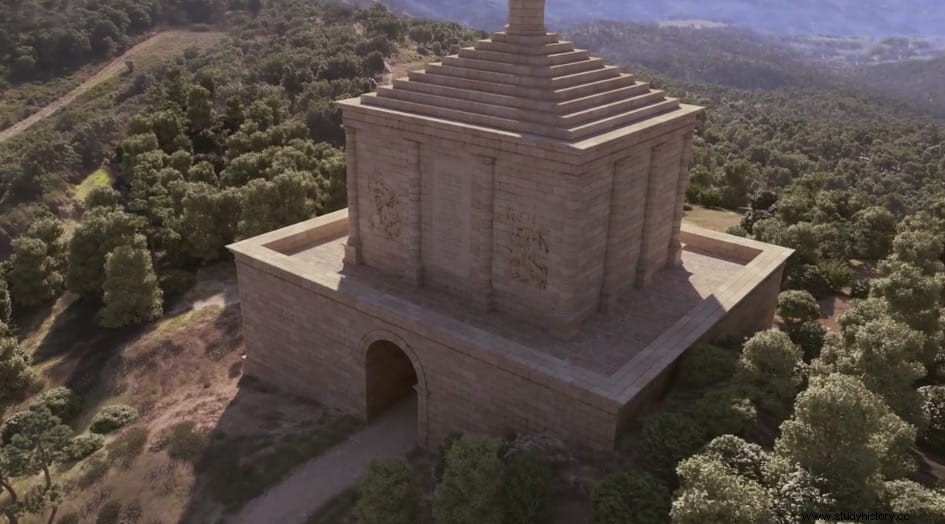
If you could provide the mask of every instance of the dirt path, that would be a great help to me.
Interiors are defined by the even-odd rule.
[[[376,421],[326,453],[303,464],[289,477],[263,495],[249,502],[240,513],[229,521],[235,524],[257,524],[271,522],[286,524],[296,524],[305,522],[306,518],[334,497],[355,484],[371,461],[378,458],[391,458],[404,456],[416,446],[416,398],[411,396],[398,404]]]
[[[181,43],[200,45],[203,41],[218,40],[222,34],[211,32],[198,32],[178,30],[171,30],[158,33],[131,48],[122,55],[114,59],[107,65],[64,96],[48,104],[35,113],[0,132],[0,144],[26,130],[38,122],[50,116],[99,84],[117,76],[125,69],[125,61],[129,59],[134,60],[155,55],[161,56],[180,47]]]

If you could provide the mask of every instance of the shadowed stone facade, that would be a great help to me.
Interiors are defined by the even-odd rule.
[[[235,244],[247,350],[246,374],[369,418],[413,388],[418,392],[418,437],[420,445],[433,445],[453,430],[499,433],[548,431],[574,443],[606,449],[642,404],[660,391],[679,355],[694,342],[723,333],[750,333],[771,324],[784,262],[790,250],[681,225],[694,125],[702,108],[682,104],[544,30],[544,0],[510,0],[510,23],[504,31],[371,94],[341,102],[346,133],[348,209]]]

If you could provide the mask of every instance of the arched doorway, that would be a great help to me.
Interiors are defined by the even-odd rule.
[[[369,345],[366,354],[365,362],[367,385],[366,395],[367,405],[367,420],[371,421],[399,402],[411,402],[416,407],[416,397],[415,390],[418,383],[418,375],[411,360],[402,348],[394,343],[387,340],[377,340]]]

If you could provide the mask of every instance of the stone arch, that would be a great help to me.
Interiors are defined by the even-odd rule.
[[[427,438],[427,401],[428,393],[426,377],[421,362],[413,348],[397,335],[386,330],[374,330],[361,339],[359,358],[365,372],[365,390],[364,415],[366,420],[370,421],[410,394],[411,390],[415,391],[417,400],[417,439],[420,446],[425,447]]]

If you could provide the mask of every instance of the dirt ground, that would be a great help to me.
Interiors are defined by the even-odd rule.
[[[95,327],[93,307],[72,297],[61,301],[39,318],[26,318],[30,344],[47,389],[65,384],[83,396],[83,411],[74,425],[79,432],[87,428],[92,416],[103,406],[122,402],[138,409],[139,420],[108,437],[106,447],[80,463],[59,468],[56,475],[68,490],[58,516],[68,522],[96,522],[100,515],[119,512],[121,522],[163,523],[182,522],[213,522],[237,509],[288,474],[296,465],[336,444],[361,426],[356,420],[314,403],[291,397],[242,377],[243,346],[238,302],[234,300],[236,286],[233,265],[225,262],[199,273],[197,287],[166,309],[172,312],[159,322],[142,328],[110,331]],[[24,407],[9,406],[6,415]],[[23,522],[45,522],[31,516]]]

